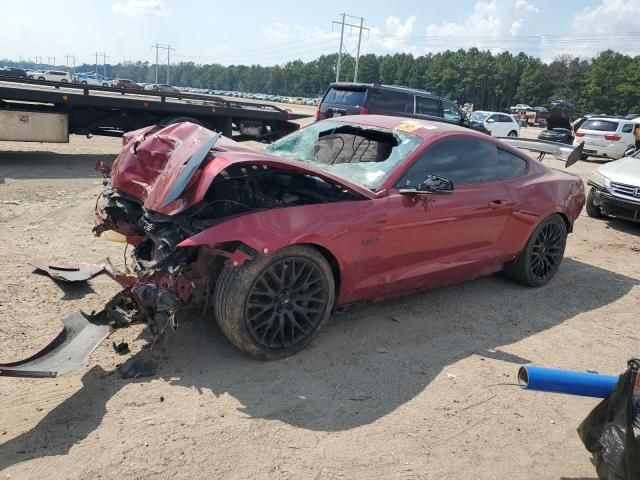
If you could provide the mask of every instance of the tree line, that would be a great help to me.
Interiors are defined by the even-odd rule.
[[[496,54],[471,48],[414,57],[410,54],[379,55],[371,54],[360,56],[358,78],[360,82],[400,85],[427,90],[441,96],[463,103],[473,103],[475,109],[504,111],[517,103],[526,103],[532,106],[547,106],[552,98],[568,100],[576,107],[576,115],[589,112],[612,114],[640,113],[640,56],[632,57],[610,50],[602,52],[590,60],[563,54],[548,64],[535,57],[523,53],[513,54],[506,52]],[[170,73],[172,85],[211,89],[310,97],[319,97],[334,80],[338,54],[331,54],[306,62],[298,60],[275,66],[202,64],[183,62],[171,65]],[[155,81],[155,64],[137,61],[105,66],[107,75],[114,78],[128,78],[135,81],[151,83]],[[353,62],[346,61],[341,70],[341,79],[353,79]],[[4,61],[8,65],[30,68],[47,67],[22,62]],[[166,80],[166,66],[160,65],[158,75],[160,84]],[[76,68],[77,72],[95,70],[94,65],[86,64]],[[103,67],[97,68],[102,74]]]

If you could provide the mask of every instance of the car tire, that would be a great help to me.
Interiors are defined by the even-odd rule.
[[[38,80],[43,81],[45,80],[45,77],[40,76],[39,75]]]
[[[273,360],[290,356],[307,346],[313,339],[330,316],[335,299],[335,282],[331,268],[324,256],[314,248],[307,246],[289,246],[269,257],[261,256],[239,267],[233,267],[227,263],[217,281],[214,299],[214,311],[217,322],[225,335],[236,347],[254,357],[263,360]]]
[[[81,84],[84,85],[88,85],[88,82],[86,81],[82,81]]]
[[[593,218],[603,218],[603,215],[599,207],[595,204],[594,199],[595,195],[593,187],[591,188],[587,196],[586,203],[585,208],[586,206],[586,211],[588,215]]]
[[[68,83],[68,80],[67,79],[61,79],[61,83],[66,83],[64,84]]]
[[[563,257],[566,245],[567,227],[563,218],[557,214],[553,214],[541,222],[531,235],[524,248],[515,260],[505,265],[503,272],[508,278],[528,286],[537,287],[543,286],[555,276]]]
[[[103,88],[104,87],[108,87],[110,85],[107,83],[102,83]]]
[[[514,130],[513,130],[508,133],[508,137],[517,137],[518,135],[516,131]]]

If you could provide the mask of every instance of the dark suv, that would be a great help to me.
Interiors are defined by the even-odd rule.
[[[423,90],[412,89],[401,87],[376,84],[350,83],[332,83],[324,95],[319,105],[316,114],[316,121],[337,116],[364,114],[376,114],[420,118],[442,121],[468,127],[472,126],[466,114],[456,105],[452,102]],[[481,128],[471,127],[475,129],[486,130]]]

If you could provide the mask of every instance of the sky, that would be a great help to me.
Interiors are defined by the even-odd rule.
[[[340,36],[341,13],[348,13],[347,22],[359,26],[361,16],[368,30],[363,31],[361,53],[391,54],[400,52],[418,55],[452,49],[476,47],[497,53],[503,51],[524,52],[548,62],[560,54],[568,53],[588,58],[609,47],[629,55],[640,55],[640,0],[352,0],[348,2],[335,0],[282,0],[237,2],[238,8],[233,8],[234,2],[210,0],[67,0],[60,2],[45,0],[1,0],[3,16],[0,31],[0,59],[27,60],[42,57],[44,63],[63,65],[76,57],[76,64],[95,63],[95,52],[107,53],[107,63],[138,60],[155,62],[154,42],[171,45],[171,62],[188,61],[203,63],[275,65],[298,59],[306,61],[338,51]],[[345,49],[355,54],[359,29],[346,26],[345,31]],[[166,62],[167,50],[160,50],[160,63]]]

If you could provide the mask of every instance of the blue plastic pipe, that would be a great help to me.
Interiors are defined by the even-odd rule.
[[[518,373],[518,381],[522,388],[532,390],[567,394],[572,395],[601,398],[605,398],[615,387],[619,380],[619,376],[585,372],[549,368],[534,366],[521,366]]]

